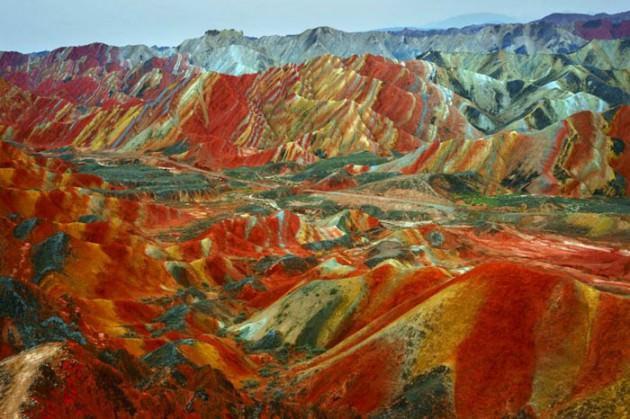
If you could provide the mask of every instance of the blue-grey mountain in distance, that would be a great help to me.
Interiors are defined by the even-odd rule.
[[[381,31],[397,31],[405,29],[415,29],[424,30],[439,29],[460,28],[473,25],[492,24],[522,23],[522,21],[513,17],[505,15],[492,13],[475,13],[473,14],[468,14],[451,17],[444,20],[412,27],[395,27],[379,29]]]

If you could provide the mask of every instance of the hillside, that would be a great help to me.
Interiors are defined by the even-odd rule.
[[[404,175],[383,180],[365,178],[361,168],[371,157],[358,155],[318,163],[293,175],[283,167],[241,168],[213,176],[146,155],[127,160],[109,155],[84,156],[65,150],[37,155],[5,142],[0,143],[0,229],[0,309],[3,337],[0,345],[3,394],[13,395],[0,401],[3,412],[63,416],[79,411],[99,417],[144,415],[158,411],[176,415],[221,413],[235,416],[287,414],[411,416],[500,416],[522,412],[547,416],[625,414],[629,336],[627,332],[630,224],[627,201],[509,199],[509,194],[493,203],[476,190],[474,177]],[[325,174],[344,170],[363,186],[336,190]],[[83,391],[88,382],[96,391]]]

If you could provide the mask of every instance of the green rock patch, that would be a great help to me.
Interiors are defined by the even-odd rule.
[[[69,251],[69,238],[64,232],[59,232],[35,246],[33,251],[32,260],[34,271],[33,282],[39,284],[46,275],[51,272],[59,272],[63,269],[66,257]]]

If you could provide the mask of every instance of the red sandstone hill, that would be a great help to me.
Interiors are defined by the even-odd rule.
[[[338,58],[326,55],[299,66],[289,65],[255,75],[235,76],[201,72],[185,65],[181,57],[153,58],[137,66],[122,58],[119,50],[98,46],[59,51],[27,73],[28,63],[3,57],[8,81],[0,79],[0,136],[43,150],[68,146],[87,152],[146,153],[172,149],[171,158],[202,168],[215,170],[241,166],[258,166],[273,162],[312,163],[321,159],[367,151],[384,156],[400,153],[411,153],[386,168],[407,173],[426,172],[453,173],[471,171],[479,173],[489,184],[487,194],[501,185],[536,193],[577,196],[627,194],[628,184],[623,162],[628,152],[623,128],[628,113],[622,106],[610,124],[600,114],[581,112],[539,131],[519,132],[508,130],[485,136],[469,122],[467,113],[477,105],[435,82],[436,65],[422,60],[399,64],[374,56]]]
[[[157,235],[161,231],[176,232],[210,216],[206,204],[156,201],[149,195],[120,195],[122,189],[95,176],[79,173],[74,162],[38,156],[4,142],[0,144],[0,329],[0,381],[2,411],[36,417],[84,414],[97,417],[204,416],[212,414],[239,417],[253,414],[336,417],[349,415],[459,417],[626,415],[630,337],[627,331],[630,254],[623,244],[597,243],[546,232],[530,233],[499,225],[489,229],[476,226],[425,224],[396,227],[384,214],[376,217],[352,208],[323,219],[285,210],[269,214],[233,213],[184,237]],[[214,191],[215,202],[237,190]]]
[[[4,137],[40,148],[71,146],[84,150],[151,151],[183,143],[189,148],[184,157],[202,167],[215,168],[263,164],[271,161],[292,160],[312,163],[317,154],[331,156],[367,151],[383,154],[411,151],[424,142],[440,139],[473,137],[479,134],[466,120],[458,108],[464,100],[428,80],[431,66],[418,62],[403,66],[374,56],[356,57],[343,60],[328,55],[299,66],[287,66],[273,69],[259,75],[233,76],[210,73],[173,72],[173,60],[154,59],[131,69],[88,66],[83,59],[74,63],[70,58],[41,67],[46,73],[16,73],[0,84],[0,131]]]
[[[0,312],[0,416],[53,417],[474,417],[627,417],[630,403],[630,306],[630,206],[630,107],[624,105],[623,41],[566,56],[528,57],[503,52],[500,66],[485,57],[430,54],[423,60],[397,62],[373,55],[339,57],[327,55],[242,76],[203,72],[186,53],[160,55],[145,47],[116,48],[101,44],[56,50],[36,57],[9,53],[0,54]],[[616,36],[619,26],[584,24],[579,27],[592,37]],[[316,43],[337,35],[325,27],[314,34]],[[208,33],[202,43],[238,34]],[[467,62],[478,74],[451,64]],[[536,77],[522,74],[540,63]],[[191,40],[185,46],[193,52],[199,44]],[[605,71],[590,65],[605,61]]]

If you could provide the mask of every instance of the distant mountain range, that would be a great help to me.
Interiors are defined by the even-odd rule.
[[[522,23],[522,21],[513,17],[501,14],[487,13],[475,13],[473,14],[468,14],[460,15],[423,25],[412,27],[396,27],[380,29],[380,31],[391,32],[399,31],[407,29],[420,30],[449,29],[452,28],[461,28],[474,25],[495,24],[505,24]]]
[[[529,21],[502,14],[488,13],[472,13],[451,17],[446,19],[417,26],[404,26],[379,29],[380,31],[393,32],[408,30],[436,30],[459,29],[471,26],[497,25],[506,24],[525,23]],[[554,13],[530,22],[544,22],[562,25],[569,25],[591,21],[593,26],[596,21],[607,21],[616,24],[626,21],[630,19],[630,11],[613,14],[602,13],[594,14],[566,13]]]
[[[542,21],[560,24],[569,24],[577,22],[583,22],[599,20],[606,20],[615,23],[619,23],[630,19],[630,11],[614,14],[602,13],[595,14],[563,13],[554,13],[539,19]]]
[[[231,74],[255,73],[276,66],[292,63],[298,64],[325,54],[347,57],[354,55],[373,54],[400,61],[413,59],[430,51],[438,51],[448,53],[489,53],[500,51],[528,54],[542,53],[553,54],[572,54],[593,39],[627,39],[630,35],[630,20],[627,12],[614,15],[552,15],[537,21],[528,23],[492,24],[477,25],[460,28],[426,30],[406,29],[388,32],[378,31],[351,33],[328,27],[320,27],[307,30],[298,35],[250,37],[237,30],[209,30],[200,37],[187,40],[174,47],[152,47],[141,45],[115,47],[119,61],[133,66],[152,58],[178,57],[177,61],[208,70]],[[10,67],[24,63],[37,66],[40,61],[63,60],[66,55],[78,49],[71,47],[30,54],[12,53],[0,53],[0,76]]]

